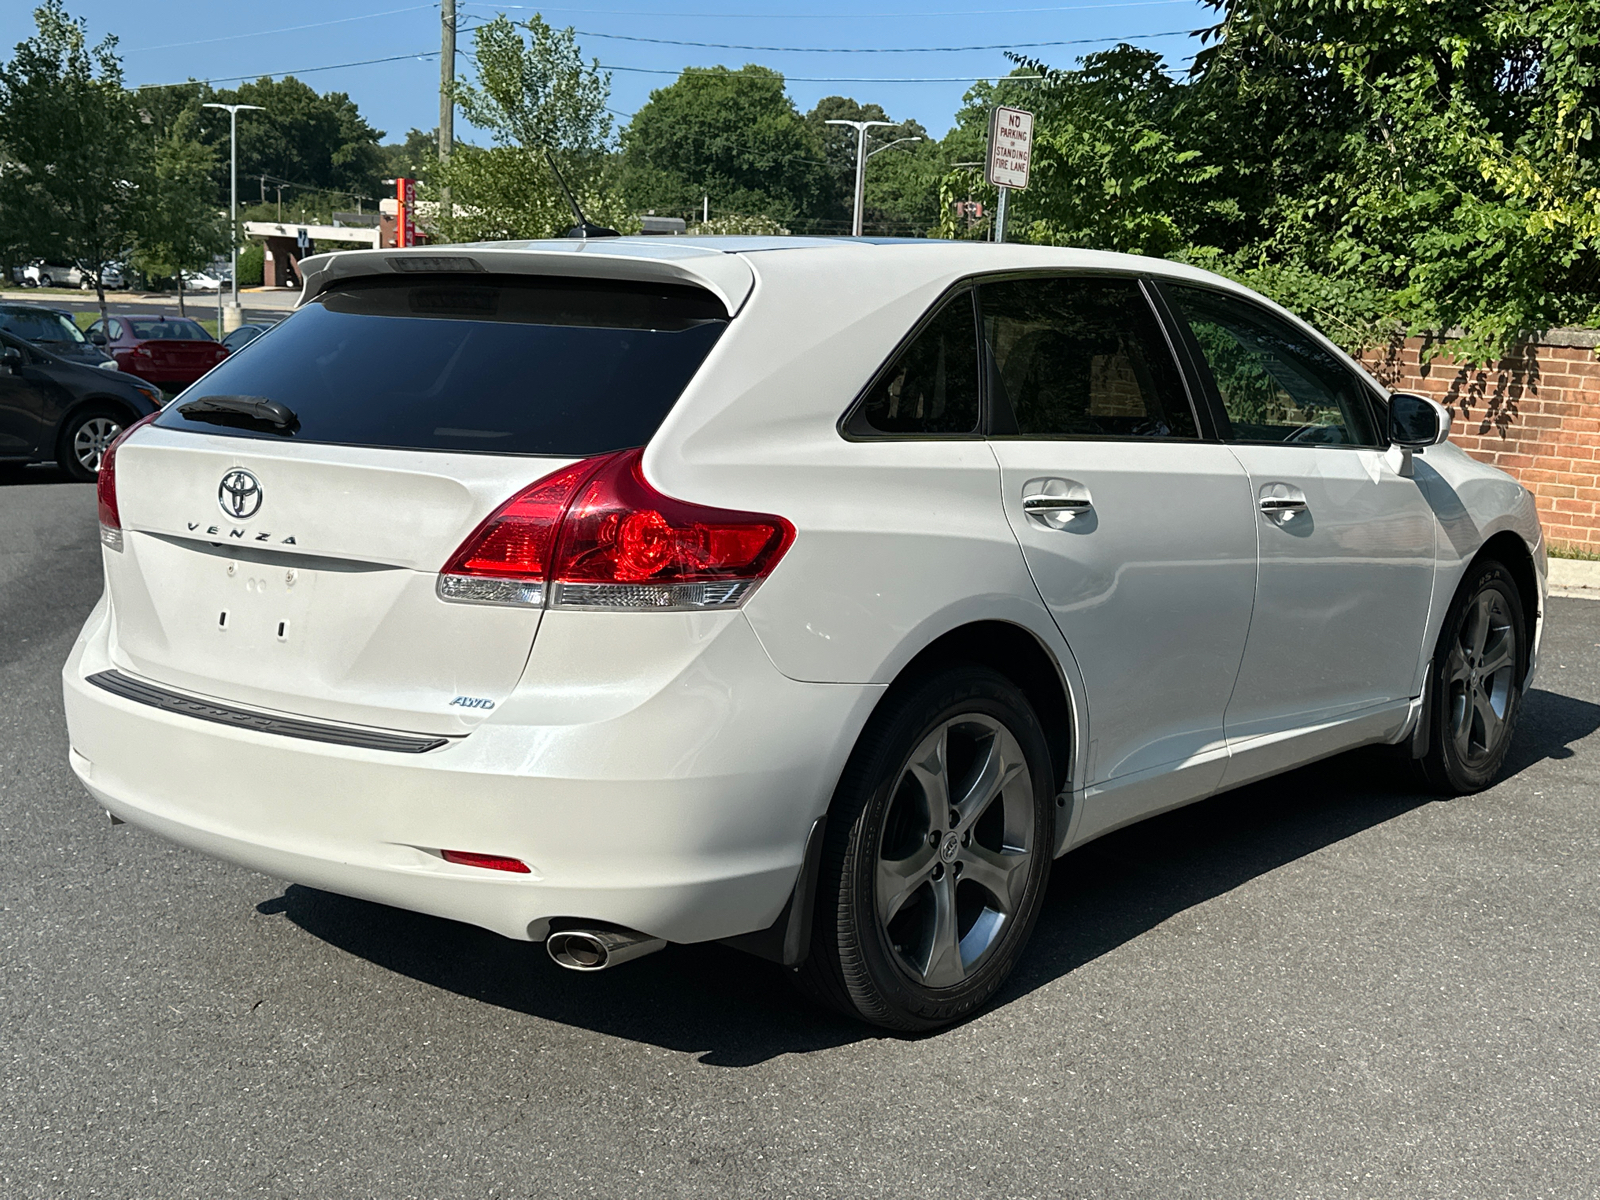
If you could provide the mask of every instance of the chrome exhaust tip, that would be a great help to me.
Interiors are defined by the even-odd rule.
[[[547,936],[545,944],[547,952],[556,964],[570,970],[591,972],[603,970],[660,950],[667,944],[665,940],[629,930],[617,929],[572,929],[552,932]]]

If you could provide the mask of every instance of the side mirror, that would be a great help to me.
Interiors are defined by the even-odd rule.
[[[1390,395],[1389,406],[1388,434],[1391,442],[1404,448],[1418,451],[1442,443],[1448,439],[1453,418],[1449,410],[1431,399],[1417,394],[1397,392]]]
[[[103,346],[107,344],[107,338],[102,330],[92,330],[86,335],[89,342],[97,346]]]
[[[0,365],[10,370],[16,370],[24,365],[24,359],[20,350],[10,346],[0,349]]]

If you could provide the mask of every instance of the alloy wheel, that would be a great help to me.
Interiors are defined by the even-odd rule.
[[[122,430],[121,424],[109,416],[92,416],[79,426],[73,437],[72,452],[76,461],[88,472],[97,472],[108,448]]]
[[[1034,785],[1021,745],[1004,724],[987,714],[969,713],[944,721],[921,741],[897,779],[879,841],[874,888],[878,922],[897,968],[914,982],[935,990],[958,986],[981,968],[1024,902],[1034,853]]]
[[[1447,726],[1457,755],[1465,765],[1474,766],[1486,760],[1498,747],[1506,731],[1519,655],[1517,627],[1502,594],[1488,587],[1472,599],[1446,662]]]

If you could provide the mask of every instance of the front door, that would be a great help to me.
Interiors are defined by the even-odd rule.
[[[0,333],[0,351],[12,352],[19,359],[12,364],[0,366],[0,458],[32,455],[45,433],[44,411],[47,403],[46,386],[40,383],[31,364],[32,355],[22,341]]]
[[[1207,793],[1219,783],[1225,762],[1224,714],[1245,645],[1253,598],[1256,544],[1248,478],[1234,456],[1217,440],[1204,440],[1171,349],[1138,279],[1090,275],[1006,280],[980,286],[980,306],[990,363],[991,443],[1000,463],[1005,510],[1036,584],[1079,666],[1087,697],[1087,789],[1080,838]]]
[[[1310,333],[1255,303],[1211,289],[1166,285],[1170,302],[1188,325],[1223,414],[1230,448],[1249,474],[1260,550],[1255,611],[1238,683],[1227,711],[1227,734],[1238,762],[1229,770],[1228,782],[1241,782],[1333,748],[1351,735],[1337,728],[1364,713],[1377,714],[1419,694],[1424,654],[1423,642],[1434,585],[1435,517],[1398,451],[1386,449],[1366,384]]]

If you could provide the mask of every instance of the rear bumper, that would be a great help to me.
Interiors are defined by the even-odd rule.
[[[293,882],[478,925],[512,938],[542,940],[552,917],[608,921],[676,942],[713,940],[765,928],[777,918],[798,875],[807,833],[827,804],[843,762],[881,687],[795,683],[773,669],[741,613],[726,614],[665,672],[638,671],[636,637],[619,657],[630,657],[636,674],[610,691],[592,686],[564,697],[529,681],[560,665],[562,637],[542,630],[519,690],[471,735],[423,755],[324,744],[208,723],[95,688],[85,677],[110,667],[105,602],[92,615],[62,673],[73,769],[95,799],[122,820],[208,854]],[[528,863],[532,874],[514,874],[445,863],[441,848],[508,855]],[[569,614],[606,622],[658,621],[667,641],[690,625],[671,614]],[[603,626],[592,623],[584,640],[607,647]]]

